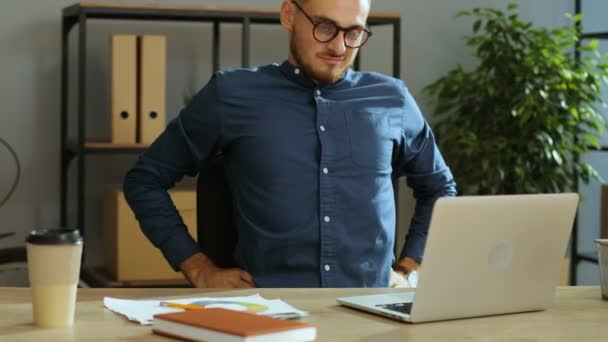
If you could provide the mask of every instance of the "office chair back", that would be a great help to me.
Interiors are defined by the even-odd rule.
[[[213,260],[216,265],[226,268],[236,266],[233,255],[237,239],[237,234],[233,218],[232,199],[230,189],[224,173],[223,157],[219,154],[200,167],[197,183],[197,239],[201,251]]]

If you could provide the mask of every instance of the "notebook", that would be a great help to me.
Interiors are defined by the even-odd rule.
[[[220,308],[211,308],[200,310],[189,310],[181,312],[154,315],[153,332],[157,334],[189,341],[253,342],[262,341],[266,342],[283,341],[314,341],[316,337],[316,327],[309,324],[290,320],[282,320],[260,315]]]
[[[396,293],[343,297],[337,299],[340,304],[403,321],[413,323],[531,311],[544,310],[552,303],[563,259],[574,220],[579,199],[578,194],[563,194],[479,196],[444,198],[438,199],[433,209],[422,267],[420,271],[417,289]]]

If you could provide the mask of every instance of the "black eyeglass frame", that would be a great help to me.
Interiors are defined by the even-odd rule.
[[[328,20],[324,20],[316,21],[307,13],[303,9],[295,0],[290,1],[297,7],[300,12],[302,12],[309,21],[313,26],[313,38],[320,43],[328,43],[332,41],[342,32],[344,36],[344,43],[346,47],[354,49],[359,48],[366,44],[369,39],[373,34],[369,27],[359,28],[344,28],[337,25],[333,22]],[[346,36],[348,32],[355,30],[361,30],[366,33],[366,38],[357,46],[350,46],[347,42]],[[335,27],[335,31],[331,37],[327,40],[323,40],[318,38],[316,33],[318,27],[323,24],[327,24],[331,25]]]

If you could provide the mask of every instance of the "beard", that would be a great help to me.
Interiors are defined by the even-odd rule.
[[[305,52],[303,47],[297,43],[297,33],[294,29],[293,35],[290,41],[290,52],[298,65],[306,75],[315,81],[320,84],[328,84],[333,83],[341,79],[348,68],[353,65],[352,57],[347,54],[344,56],[337,56],[330,49],[323,53],[324,56],[331,57],[344,57],[345,64],[333,66],[324,65],[315,67],[312,61],[307,61],[305,57]],[[349,62],[348,59],[352,59]]]

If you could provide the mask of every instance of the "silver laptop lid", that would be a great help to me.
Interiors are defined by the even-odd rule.
[[[439,198],[434,207],[416,297],[411,314],[411,320],[415,322],[547,309],[552,302],[554,295],[554,288],[558,281],[561,262],[565,253],[579,199],[577,193],[561,194],[480,196],[448,198]]]

